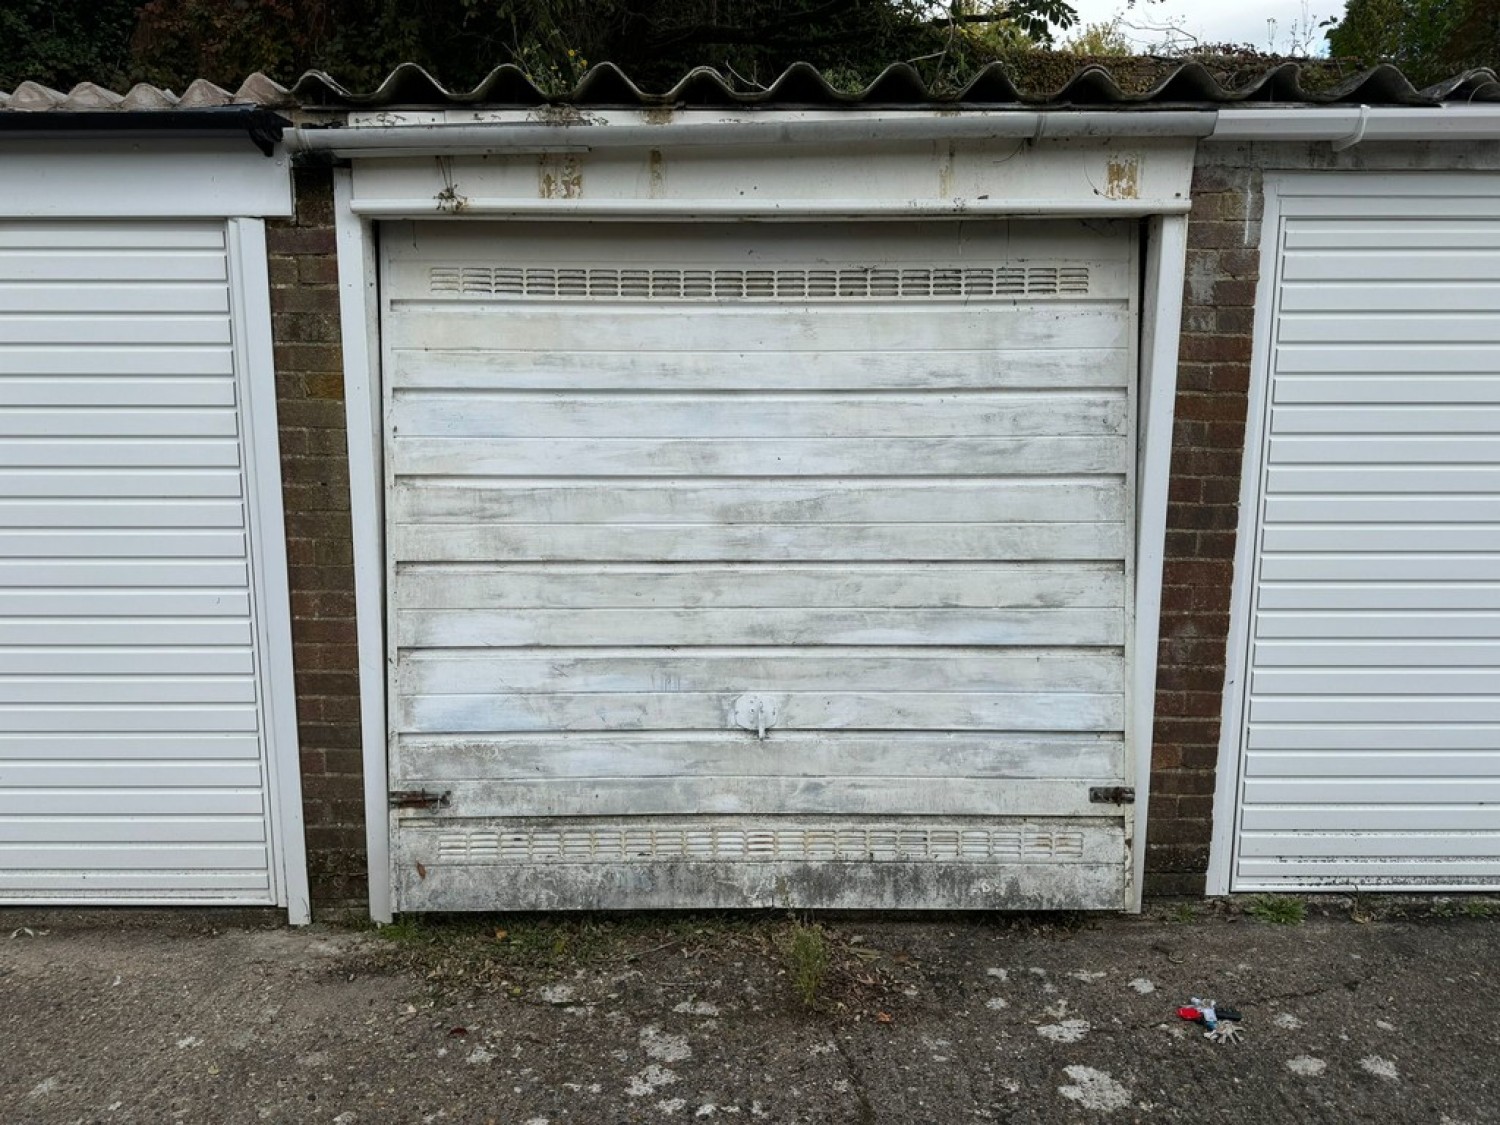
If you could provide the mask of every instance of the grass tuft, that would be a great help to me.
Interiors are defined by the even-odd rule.
[[[1307,909],[1305,902],[1295,897],[1276,895],[1259,895],[1250,902],[1246,910],[1247,914],[1259,921],[1269,924],[1289,926],[1301,925],[1306,919]]]

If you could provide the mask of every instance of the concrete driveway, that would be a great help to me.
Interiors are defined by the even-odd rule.
[[[1299,922],[1300,902],[1258,902],[1254,918],[1238,907],[1159,906],[1143,918],[990,916],[902,921],[844,918],[807,924],[783,917],[463,918],[396,925],[378,934],[356,925],[289,930],[258,913],[0,911],[0,1105],[7,1123],[492,1122],[498,1125],[699,1121],[845,1123],[1074,1122],[1411,1122],[1475,1125],[1500,1121],[1500,1052],[1491,1018],[1500,1005],[1500,921],[1485,902],[1427,901],[1364,916],[1370,905],[1323,899]],[[1242,1043],[1218,1046],[1174,1014],[1180,1003],[1208,993],[1244,1014]]]

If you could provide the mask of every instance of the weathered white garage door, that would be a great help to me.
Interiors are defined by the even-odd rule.
[[[947,907],[1124,905],[1128,808],[1107,790],[1124,783],[1124,656],[1131,586],[1135,229],[1127,224],[509,225],[458,222],[396,225],[383,231],[391,678],[391,754],[396,909],[770,905]]]
[[[226,229],[222,222],[197,224],[0,222],[0,901],[276,902],[252,598],[248,559],[244,440],[232,337]]]
[[[1500,202],[1500,184],[1489,178],[1397,176],[1364,186],[1355,197],[1327,195],[1327,182],[1295,181],[1281,197],[1268,407],[1265,418],[1248,647],[1249,686],[1239,733],[1242,766],[1232,889],[1500,885]]]

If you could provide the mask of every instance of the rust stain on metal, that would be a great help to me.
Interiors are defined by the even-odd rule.
[[[1138,199],[1140,192],[1140,164],[1139,157],[1132,155],[1118,155],[1110,157],[1106,168],[1105,197],[1112,199]]]
[[[943,199],[949,198],[952,194],[954,182],[955,146],[950,142],[947,146],[946,151],[940,160],[938,171],[938,198]]]
[[[569,154],[551,154],[540,157],[538,195],[543,199],[576,199],[582,197],[583,181],[582,165],[577,156]]]
[[[675,109],[671,107],[649,107],[642,112],[642,118],[645,124],[652,125],[666,125],[671,123],[675,116]]]

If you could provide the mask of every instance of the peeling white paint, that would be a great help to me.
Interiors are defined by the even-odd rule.
[[[1400,1080],[1398,1070],[1392,1061],[1378,1056],[1370,1055],[1360,1060],[1360,1066],[1367,1072],[1380,1078],[1394,1082]]]
[[[1081,1105],[1085,1108],[1105,1113],[1126,1107],[1130,1102],[1130,1092],[1108,1073],[1085,1066],[1068,1066],[1063,1071],[1075,1084],[1058,1087],[1060,1095]]]
[[[1325,1061],[1308,1055],[1301,1055],[1287,1061],[1285,1065],[1288,1070],[1301,1077],[1319,1077],[1328,1069]]]
[[[640,1097],[648,1096],[668,1085],[675,1083],[678,1079],[676,1074],[658,1064],[653,1063],[631,1078],[626,1088],[627,1096]]]
[[[1072,1043],[1080,1041],[1092,1027],[1087,1021],[1080,1019],[1069,1019],[1057,1024],[1037,1026],[1036,1030],[1038,1035],[1058,1043]]]
[[[691,1058],[692,1050],[685,1037],[662,1032],[659,1027],[652,1025],[641,1029],[639,1033],[640,1044],[648,1057],[663,1062],[678,1062]]]

